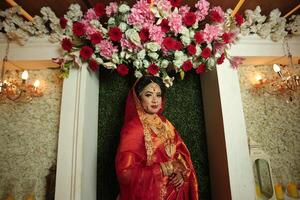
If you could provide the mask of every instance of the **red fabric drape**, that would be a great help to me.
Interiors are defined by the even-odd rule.
[[[133,89],[132,89],[127,98],[125,113],[125,121],[121,133],[120,142],[116,157],[116,170],[120,188],[119,200],[198,200],[198,189],[197,180],[188,149],[171,123],[162,116],[160,111],[158,114],[161,119],[174,129],[174,142],[176,145],[176,152],[173,158],[168,157],[165,151],[165,146],[159,137],[153,133],[152,135],[153,147],[153,161],[151,165],[147,166],[147,157],[144,136],[144,129],[142,121],[140,119],[137,109],[139,109],[139,100],[137,99]],[[190,172],[186,178],[183,186],[177,191],[175,190],[174,186],[168,183],[168,177],[164,177],[160,169],[160,163],[169,161],[178,157],[179,155],[183,157],[188,166]]]

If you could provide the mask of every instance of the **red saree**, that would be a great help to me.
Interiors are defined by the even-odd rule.
[[[176,152],[170,157],[166,151],[165,141],[157,135],[151,131],[147,132],[145,127],[146,127],[143,117],[143,111],[133,88],[127,98],[125,114],[125,121],[121,133],[120,142],[116,157],[116,171],[120,188],[119,200],[198,200],[198,187],[195,173],[189,152],[186,146],[175,129],[169,121],[162,116],[160,111],[157,115],[161,121],[165,124],[167,128],[171,130],[172,136],[172,141],[176,146]],[[160,167],[160,163],[166,162],[181,157],[185,162],[189,173],[185,176],[184,183],[177,191],[174,186],[168,183],[168,178],[162,174]]]

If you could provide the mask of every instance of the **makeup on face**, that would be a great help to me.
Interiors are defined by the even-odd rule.
[[[149,114],[155,114],[161,109],[162,97],[161,90],[158,84],[154,83],[150,83],[150,84],[146,86],[140,94],[140,96],[141,104],[145,112]]]

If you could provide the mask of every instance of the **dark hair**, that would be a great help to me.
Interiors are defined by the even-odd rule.
[[[159,77],[155,76],[151,76],[147,75],[148,76],[144,76],[139,79],[135,86],[135,91],[137,96],[139,96],[139,95],[146,86],[153,82],[159,85],[159,86],[161,90],[161,94],[163,98],[165,93],[166,88],[164,84],[162,79]]]

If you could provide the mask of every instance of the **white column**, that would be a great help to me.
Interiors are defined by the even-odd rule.
[[[253,175],[252,166],[249,154],[246,130],[238,77],[237,71],[232,69],[228,61],[226,61],[214,71],[204,74],[201,78],[202,87],[207,139],[209,159],[209,165],[211,182],[212,198],[214,200],[222,199],[223,200],[251,200],[255,199],[254,177]]]
[[[98,118],[98,111],[99,81],[97,77],[97,74],[89,72],[86,65],[83,65],[81,69],[71,69],[69,77],[64,80],[62,97],[60,123],[57,164],[56,188],[55,197],[56,200],[81,200],[85,199],[94,200],[96,199],[97,160],[97,140]]]

